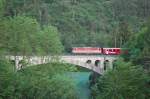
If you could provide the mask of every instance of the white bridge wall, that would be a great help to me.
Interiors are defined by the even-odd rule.
[[[84,55],[67,55],[69,56],[65,55],[67,56],[58,56],[56,57],[52,56],[54,57],[50,56],[45,56],[41,57],[37,56],[31,56],[24,59],[30,64],[28,65],[33,65],[44,64],[54,61],[58,61],[64,63],[68,63],[83,67],[87,68],[96,72],[100,74],[103,74],[104,72],[104,63],[107,59],[109,62],[109,67],[106,68],[112,69],[113,67],[113,61],[117,59],[117,57],[113,56],[98,56],[94,55],[96,56],[92,55],[94,56],[88,55],[90,56]],[[18,56],[14,57],[15,56],[9,56],[8,58],[11,60],[15,60],[15,64],[17,69],[20,69],[21,68],[21,64],[19,64],[19,61],[23,60],[23,57],[22,56]],[[96,60],[100,60],[100,64],[97,66],[95,66],[95,62]],[[91,60],[91,63],[90,64],[86,63],[88,61],[86,60]]]

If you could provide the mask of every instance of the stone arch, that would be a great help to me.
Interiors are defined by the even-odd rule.
[[[91,60],[87,60],[86,62],[87,64],[91,64],[93,62]]]
[[[105,60],[104,63],[104,71],[108,69],[109,67],[110,60],[109,62],[109,60]]]
[[[16,64],[15,60],[10,60],[10,62],[13,66],[14,65]]]
[[[28,62],[26,60],[22,59],[23,60],[20,60],[18,64],[20,69],[21,69],[28,65]]]
[[[96,60],[95,62],[95,66],[98,67],[101,62],[100,60]]]

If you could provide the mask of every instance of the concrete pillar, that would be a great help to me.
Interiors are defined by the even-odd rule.
[[[109,63],[109,68],[112,69],[113,69],[113,60],[110,60]]]
[[[104,70],[104,60],[101,60],[100,69],[100,70],[103,74]]]
[[[15,64],[16,70],[20,70],[19,62],[20,60],[19,56],[13,56],[15,57],[14,60],[15,60]]]

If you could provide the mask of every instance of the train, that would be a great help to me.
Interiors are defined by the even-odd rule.
[[[75,54],[95,54],[110,55],[115,55],[128,54],[128,50],[124,48],[107,48],[93,47],[73,47],[72,49],[72,53]]]

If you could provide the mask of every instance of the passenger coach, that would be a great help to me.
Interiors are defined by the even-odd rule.
[[[128,51],[121,48],[106,48],[92,47],[73,47],[72,49],[72,53],[77,54],[97,54],[110,55],[119,55],[125,53],[126,55]]]

